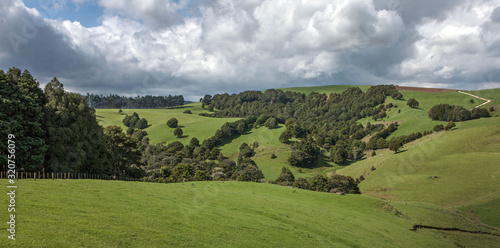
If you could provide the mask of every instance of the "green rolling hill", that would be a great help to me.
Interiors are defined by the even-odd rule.
[[[357,178],[362,175],[365,179],[359,185],[363,195],[336,196],[331,194],[312,192],[266,184],[201,182],[162,185],[134,182],[147,192],[166,191],[165,195],[177,195],[173,191],[186,195],[186,199],[180,196],[172,203],[175,208],[183,208],[192,202],[206,206],[202,210],[196,207],[190,224],[171,218],[166,221],[189,234],[171,231],[170,226],[163,230],[174,233],[170,245],[203,246],[214,246],[216,241],[225,240],[222,246],[239,246],[374,247],[495,247],[500,241],[498,236],[457,232],[420,229],[415,232],[410,230],[414,224],[496,233],[500,234],[500,163],[500,124],[499,113],[500,89],[468,92],[493,101],[484,108],[493,107],[492,117],[456,123],[456,129],[432,134],[407,144],[396,154],[388,149],[378,150],[375,156],[368,154],[361,160],[346,166],[339,166],[322,158],[315,169],[290,168],[296,177],[307,177],[317,172],[347,175]],[[472,108],[484,101],[477,99],[471,104],[470,96],[456,92],[433,93],[403,90],[403,100],[394,100],[389,97],[387,101],[399,106],[388,111],[386,118],[374,122],[368,118],[358,122],[386,123],[399,122],[398,130],[389,137],[431,130],[437,124],[447,124],[430,120],[426,113],[434,104],[445,103]],[[193,111],[193,115],[182,114],[185,109],[134,110],[123,110],[129,114],[135,111],[153,125],[146,129],[152,142],[181,140],[185,144],[192,136],[202,140],[213,135],[223,123],[237,119],[219,119],[196,116],[205,111],[197,102],[186,106]],[[239,145],[243,142],[250,144],[257,141],[259,145],[253,158],[269,181],[278,177],[282,166],[286,166],[290,148],[277,140],[284,127],[272,129],[262,127],[251,130],[219,147],[225,156],[236,159]],[[177,117],[189,138],[184,140],[176,138],[168,132],[165,123],[171,117]],[[122,116],[115,110],[96,110],[102,125],[121,124]],[[342,92],[347,86],[322,86],[284,89],[308,94],[314,91],[323,93]],[[201,230],[216,219],[225,220],[209,234]],[[412,109],[405,104],[408,98],[415,98],[420,104],[418,109]],[[204,234],[206,238],[199,242],[192,233]],[[226,221],[231,218],[246,223],[246,227],[238,226],[239,221]],[[218,188],[217,195],[214,199],[210,189]],[[144,222],[159,226],[154,220],[148,219]],[[160,197],[154,204],[162,205]],[[156,242],[160,242],[157,237],[149,237]],[[54,184],[47,183],[46,187],[55,187]],[[193,200],[192,195],[203,195]],[[225,233],[234,231],[234,237]],[[275,159],[271,159],[272,154],[278,155]],[[115,191],[117,195],[126,193]]]

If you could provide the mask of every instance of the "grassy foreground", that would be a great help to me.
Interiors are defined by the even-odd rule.
[[[393,205],[373,197],[362,195],[341,196],[333,194],[314,192],[266,184],[235,182],[203,182],[168,184],[133,182],[86,180],[19,180],[18,185],[16,216],[16,242],[5,238],[0,239],[0,247],[456,247],[456,245],[491,246],[500,241],[499,237],[425,230],[411,231],[412,225],[421,221],[422,216],[430,216],[444,226],[457,225],[477,229],[474,224],[466,220],[461,220],[451,212],[431,205]],[[2,205],[7,206],[7,197],[2,197]],[[1,221],[7,223],[7,215],[3,213]],[[7,182],[2,179],[1,184],[5,186]]]

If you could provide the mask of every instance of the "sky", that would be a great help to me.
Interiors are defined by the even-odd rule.
[[[263,90],[271,88],[341,84],[358,85],[392,84],[409,86],[463,89],[500,88],[500,2],[492,0],[309,0],[120,0],[1,0],[0,5],[0,69],[7,70],[11,67],[26,69],[39,80],[42,86],[55,77],[70,91],[82,93],[137,95],[183,95],[185,99],[195,101],[205,94],[236,93],[247,90]]]

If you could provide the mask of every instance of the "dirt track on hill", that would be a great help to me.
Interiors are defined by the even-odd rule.
[[[486,101],[478,105],[471,109],[472,111],[472,109],[480,107],[491,102],[491,100],[490,99],[486,99],[472,94],[470,93],[459,91],[457,92],[468,95],[479,99],[484,101]]]
[[[397,90],[411,91],[424,92],[436,93],[453,92],[457,92],[458,90],[453,89],[449,89],[431,88],[414,87],[402,86],[395,86]]]

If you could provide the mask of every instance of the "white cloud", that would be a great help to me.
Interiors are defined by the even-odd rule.
[[[442,20],[431,19],[427,20],[416,27],[422,38],[415,43],[416,55],[401,63],[401,71],[402,75],[408,78],[414,78],[425,79],[431,82],[437,83],[446,82],[452,82],[464,84],[473,84],[484,83],[482,77],[500,68],[500,58],[496,55],[492,56],[489,51],[491,46],[498,38],[496,31],[491,30],[490,18],[495,7],[492,2],[486,1],[479,1],[473,2],[469,1],[462,5],[451,9]]]
[[[13,66],[24,67],[43,78],[57,76],[66,79],[65,85],[84,92],[88,90],[128,94],[180,94],[198,96],[207,93],[234,92],[249,89],[262,89],[302,84],[349,83],[358,84],[391,83],[433,85],[454,87],[453,82],[462,84],[489,75],[491,86],[498,80],[493,70],[500,68],[500,35],[496,30],[500,29],[498,4],[491,1],[443,1],[435,6],[388,0],[297,1],[293,0],[254,1],[222,0],[218,1],[100,0],[94,1],[104,8],[101,25],[87,29],[77,22],[60,20],[42,19],[37,10],[25,8],[20,0],[11,0],[0,3],[5,25],[0,23],[0,31],[6,34],[13,33],[24,37],[21,31],[26,25],[22,20],[37,20],[37,34],[19,44],[20,52],[16,53],[8,42],[0,40],[0,66],[7,67]],[[78,4],[91,0],[71,0]]]

